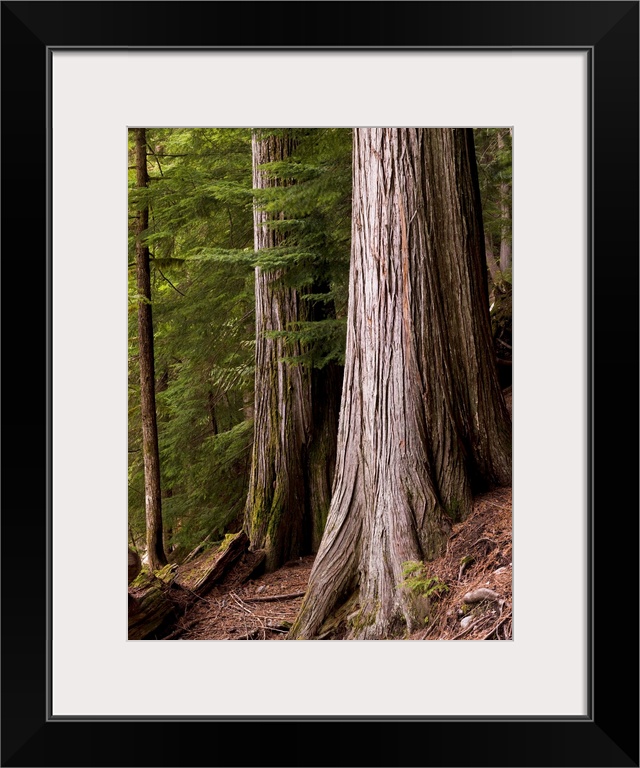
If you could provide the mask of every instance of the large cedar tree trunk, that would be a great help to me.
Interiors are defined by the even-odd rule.
[[[323,635],[335,622],[340,608],[349,605],[348,638],[377,639],[398,636],[424,622],[424,601],[399,587],[406,561],[427,561],[442,553],[453,523],[468,515],[474,491],[511,482],[511,422],[498,384],[489,318],[483,230],[472,131],[467,129],[355,129],[352,248],[347,345],[333,496],[324,536],[311,574],[308,591],[290,638],[309,639]]]
[[[288,560],[317,549],[328,511],[337,432],[337,416],[332,417],[331,408],[337,414],[339,396],[340,382],[331,382],[329,372],[312,370],[295,362],[305,351],[299,342],[284,338],[269,336],[270,332],[290,330],[299,322],[311,319],[309,303],[303,300],[301,291],[288,285],[286,269],[264,270],[257,266],[255,274],[256,329],[254,435],[250,484],[245,510],[245,527],[250,539],[250,549],[266,549],[266,570],[273,570]],[[253,135],[253,186],[258,189],[287,184],[286,180],[275,178],[260,168],[263,164],[288,159],[296,144],[290,131],[275,133],[255,131]],[[277,247],[285,239],[285,231],[267,225],[273,217],[257,203],[254,207],[255,251]],[[283,221],[286,216],[282,212],[278,218]]]
[[[160,568],[167,563],[163,545],[163,536],[161,502],[160,468],[155,393],[153,329],[151,300],[150,261],[149,250],[142,240],[142,234],[148,229],[148,207],[144,204],[138,212],[136,230],[136,264],[137,290],[139,298],[138,308],[139,366],[140,374],[141,404],[145,489],[145,505],[148,565],[152,570]],[[138,188],[145,188],[148,184],[146,143],[146,129],[135,128],[136,178]]]

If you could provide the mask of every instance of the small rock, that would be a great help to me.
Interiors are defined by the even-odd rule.
[[[460,622],[461,628],[466,629],[473,620],[473,616],[465,616]]]
[[[261,585],[256,589],[256,593],[260,593],[264,591],[266,589],[266,585]]]

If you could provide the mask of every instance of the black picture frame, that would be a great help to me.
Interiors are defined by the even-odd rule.
[[[639,2],[577,2],[2,2],[2,156],[4,296],[7,301],[3,336],[6,431],[2,529],[2,766],[580,766],[639,766],[638,658],[638,143]],[[320,47],[331,48],[579,48],[590,51],[592,123],[588,126],[592,160],[589,170],[592,239],[589,245],[589,447],[590,647],[589,716],[580,719],[540,718],[282,718],[132,720],[48,719],[47,655],[51,609],[47,567],[51,471],[50,371],[51,353],[49,249],[49,105],[48,58],[51,48],[148,47]],[[555,294],[561,343],[562,287]],[[562,585],[552,585],[563,601]]]

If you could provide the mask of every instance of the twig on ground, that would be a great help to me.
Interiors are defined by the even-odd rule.
[[[487,542],[495,546],[497,545],[496,541],[487,537],[481,537],[476,540],[471,546],[472,548],[481,542]]]
[[[497,637],[499,640],[499,636],[497,635],[497,631],[512,615],[510,611],[503,619],[496,624],[492,630],[481,638],[483,640],[488,640],[495,632]]]
[[[249,640],[256,639],[262,630],[263,640],[266,640],[266,632],[272,632],[286,634],[289,632],[289,628],[282,628],[282,624],[277,626],[269,626],[262,623],[260,627],[257,627],[244,635],[234,639],[241,640]]]
[[[483,622],[485,622],[487,617],[484,615],[480,617],[480,618],[473,622],[460,633],[452,638],[452,640],[456,640],[462,637],[470,632],[473,628],[477,626]]]
[[[208,617],[200,617],[192,620],[183,626],[179,627],[170,634],[161,639],[168,640],[185,633],[197,624],[207,620]]]
[[[245,598],[244,602],[248,603],[251,602],[273,602],[281,600],[287,600],[302,597],[306,594],[303,590],[299,592],[291,593],[282,595],[278,595],[263,597],[249,598]]]
[[[486,500],[485,504],[486,503],[499,509],[509,512],[511,511],[510,508],[503,505],[500,505],[492,501]]]
[[[243,601],[233,592],[229,592],[231,597],[241,610],[250,615],[253,615],[253,612],[245,606]]]

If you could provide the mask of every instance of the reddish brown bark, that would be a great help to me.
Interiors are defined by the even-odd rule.
[[[328,390],[327,372],[313,371],[295,361],[306,352],[300,342],[270,333],[291,330],[299,322],[311,319],[309,305],[303,300],[301,291],[288,285],[286,269],[264,270],[257,266],[255,274],[256,328],[254,435],[250,484],[245,510],[245,528],[250,538],[251,549],[265,549],[267,570],[272,570],[290,559],[313,551],[319,543],[329,505],[330,488],[338,418],[331,416],[332,403],[337,413],[337,400]],[[286,180],[272,177],[260,167],[264,164],[287,159],[295,146],[291,131],[278,133],[253,132],[253,185],[257,190],[287,184]],[[274,218],[285,221],[284,212],[274,216],[258,203],[254,207],[255,251],[273,248],[283,243],[286,232],[268,225]]]
[[[333,497],[326,527],[299,617],[290,635],[295,639],[317,638],[335,628],[341,605],[349,605],[348,638],[379,639],[398,635],[417,626],[425,618],[425,600],[401,588],[404,562],[428,560],[443,552],[452,524],[468,513],[474,491],[511,481],[511,424],[498,383],[489,321],[484,242],[472,134],[465,129],[359,129],[354,131],[354,172],[352,250],[346,358]]]

